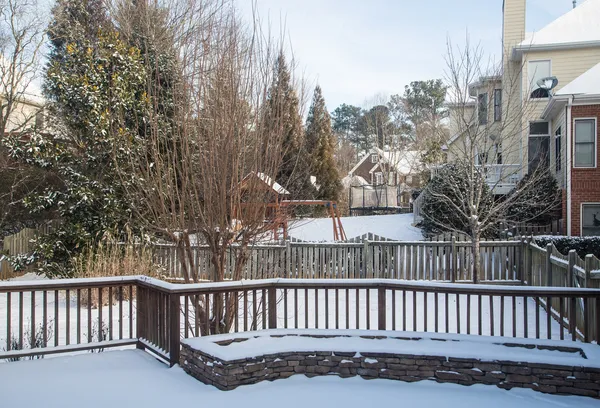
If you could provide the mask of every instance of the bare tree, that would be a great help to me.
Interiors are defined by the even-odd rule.
[[[18,132],[31,125],[39,110],[28,91],[39,74],[40,52],[43,41],[43,25],[38,16],[38,8],[35,0],[2,0],[0,4],[0,124],[0,131],[3,138],[7,136],[7,132]]]
[[[38,95],[31,95],[33,84],[39,74],[40,62],[40,51],[43,41],[43,23],[39,18],[38,5],[35,0],[0,0],[0,205],[0,228],[4,227],[7,221],[15,216],[15,205],[32,189],[38,187],[45,178],[25,168],[25,166],[9,158],[5,146],[6,139],[10,137],[18,138],[26,132],[40,125],[39,119],[42,109],[42,104]]]
[[[277,201],[278,187],[273,180],[281,165],[282,149],[282,120],[271,113],[268,124],[263,113],[279,48],[272,44],[269,34],[258,24],[258,18],[248,24],[243,24],[230,0],[201,0],[180,2],[174,0],[163,5],[166,13],[178,12],[176,19],[171,14],[165,19],[177,60],[177,77],[171,82],[173,102],[165,107],[160,80],[149,81],[147,94],[151,96],[147,117],[139,121],[144,143],[138,144],[124,140],[124,147],[130,150],[130,163],[117,163],[133,201],[140,204],[134,211],[150,230],[176,246],[184,278],[188,282],[198,282],[198,266],[193,247],[198,242],[207,244],[211,252],[212,269],[211,280],[222,281],[227,278],[240,281],[253,242],[275,226],[278,222]],[[236,305],[216,295],[211,307],[199,299],[195,302],[199,315],[206,320],[212,307],[211,332],[227,332],[233,323]],[[226,276],[226,260],[229,251],[234,253],[235,267],[231,276]],[[149,72],[159,69],[154,61],[146,60]]]
[[[508,209],[536,207],[539,213],[550,211],[555,208],[558,198],[557,191],[544,194],[531,194],[550,170],[546,165],[528,166],[528,160],[523,157],[523,134],[527,135],[529,124],[527,118],[533,118],[532,103],[520,97],[522,66],[502,70],[492,63],[484,64],[482,48],[471,45],[468,39],[464,48],[454,46],[449,39],[448,47],[446,79],[451,103],[451,124],[455,137],[448,149],[449,160],[457,169],[459,177],[446,183],[431,183],[426,192],[434,204],[444,208],[448,214],[433,211],[422,214],[427,221],[443,230],[465,233],[471,237],[474,256],[473,281],[477,283],[480,266],[480,241],[503,221],[527,221],[524,217],[528,212],[512,211]],[[459,222],[448,222],[450,216]],[[501,92],[501,105],[499,99],[498,92]],[[522,179],[526,172],[529,177]]]

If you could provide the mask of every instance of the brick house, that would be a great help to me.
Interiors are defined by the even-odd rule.
[[[600,106],[600,63],[599,63],[552,95],[542,115],[542,119],[549,122],[553,131],[553,141],[550,154],[551,168],[562,188],[563,213],[565,217],[568,235],[579,236],[600,235],[600,168],[597,163],[600,156],[599,136]]]
[[[600,0],[587,0],[535,33],[526,33],[526,0],[503,0],[502,50],[503,54],[501,76],[483,77],[477,82],[469,85],[470,102],[455,109],[449,105],[451,138],[445,147],[449,162],[461,156],[461,147],[464,143],[464,136],[471,127],[483,127],[491,129],[512,109],[519,118],[506,134],[500,133],[493,139],[502,155],[488,154],[476,165],[485,167],[490,186],[496,195],[506,195],[526,173],[541,165],[553,173],[563,193],[563,216],[566,235],[600,235],[600,171],[598,167],[598,118],[600,111]]]

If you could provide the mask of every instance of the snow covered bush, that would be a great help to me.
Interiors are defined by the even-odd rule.
[[[539,247],[544,247],[549,243],[553,243],[557,250],[566,256],[569,252],[569,251],[574,249],[582,260],[587,254],[592,254],[598,258],[600,258],[600,236],[579,237],[559,236],[537,236],[535,238],[535,242]]]
[[[468,169],[463,164],[449,164],[440,169],[436,175],[429,183],[423,191],[424,197],[422,207],[423,220],[419,225],[426,234],[436,234],[446,232],[460,232],[471,235],[470,221],[466,211],[456,211],[466,205],[466,199],[472,186],[468,181],[467,173]],[[481,197],[477,201],[481,204],[477,211],[481,214],[488,214],[493,204],[493,196],[486,183],[481,183]],[[497,236],[496,228],[490,228],[483,234],[483,238],[493,238]]]
[[[561,212],[561,192],[558,187],[558,184],[554,176],[547,170],[535,171],[524,176],[507,198],[514,202],[507,209],[506,219],[512,222],[533,224],[540,225],[548,225],[553,221],[560,218]],[[535,178],[535,183],[531,182],[531,178]]]

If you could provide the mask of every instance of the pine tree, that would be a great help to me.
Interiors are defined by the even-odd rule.
[[[336,142],[331,125],[331,118],[326,108],[324,97],[323,97],[321,88],[318,84],[314,92],[312,104],[308,114],[306,126],[306,144],[310,148],[309,153],[312,163],[311,168],[312,170],[311,175],[315,177],[318,190],[316,198],[323,200],[337,201],[341,190],[341,183],[334,156]]]
[[[312,199],[314,195],[314,188],[310,182],[309,159],[306,153],[305,143],[302,126],[302,121],[299,110],[299,99],[291,81],[291,76],[283,53],[281,53],[277,60],[272,84],[270,88],[265,117],[266,123],[283,134],[282,150],[282,162],[276,181],[288,189],[293,199]]]

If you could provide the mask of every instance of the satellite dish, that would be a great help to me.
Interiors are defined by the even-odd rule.
[[[554,76],[550,76],[552,77],[546,77],[542,78],[537,81],[537,85],[541,88],[545,90],[549,91],[555,88],[558,84],[558,79]]]

